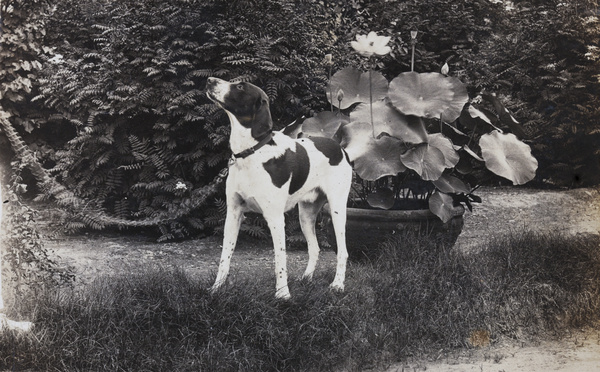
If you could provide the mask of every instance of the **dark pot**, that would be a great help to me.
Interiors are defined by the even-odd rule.
[[[369,257],[376,252],[379,245],[395,235],[408,231],[430,236],[435,239],[441,239],[449,246],[453,245],[461,232],[464,224],[463,214],[465,210],[463,206],[456,206],[454,210],[454,217],[445,224],[428,209],[408,210],[388,210],[353,208],[347,208],[346,241],[349,254],[351,258]],[[328,222],[327,227],[328,241],[337,250],[332,224]]]

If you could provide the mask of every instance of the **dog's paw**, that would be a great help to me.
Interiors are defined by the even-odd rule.
[[[284,288],[282,288],[276,291],[275,297],[278,299],[287,300],[291,299],[291,295],[288,288],[286,287]]]
[[[224,283],[225,282],[215,282],[208,290],[209,293],[214,295],[215,294],[219,292],[221,290]]]
[[[313,273],[306,273],[306,272],[301,276],[300,280],[302,281],[311,282],[313,278]]]
[[[330,289],[337,292],[343,292],[344,290],[344,284],[335,283],[335,282],[330,284]]]

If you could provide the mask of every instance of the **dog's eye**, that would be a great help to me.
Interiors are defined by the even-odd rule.
[[[235,87],[239,90],[243,90],[244,89],[244,85],[243,84],[239,84]]]

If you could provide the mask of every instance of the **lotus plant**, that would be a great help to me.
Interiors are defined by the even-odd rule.
[[[364,187],[358,194],[372,207],[387,209],[400,207],[404,199],[418,200],[445,222],[452,219],[456,205],[462,204],[472,209],[471,203],[482,201],[472,192],[478,188],[480,179],[473,175],[484,168],[519,185],[534,179],[538,161],[531,155],[531,148],[524,142],[525,132],[519,123],[510,113],[495,94],[484,92],[470,99],[465,83],[450,75],[450,67],[445,63],[441,72],[404,72],[389,81],[379,72],[372,69],[364,72],[349,66],[330,76],[326,96],[332,107],[338,109],[320,113],[304,122],[303,133],[309,136],[323,136],[338,139],[348,154],[357,176],[357,184]],[[375,58],[388,54],[391,49],[388,45],[390,38],[371,32],[367,35],[358,35],[351,45],[356,52],[373,62]],[[414,31],[410,36],[414,41],[417,35]]]

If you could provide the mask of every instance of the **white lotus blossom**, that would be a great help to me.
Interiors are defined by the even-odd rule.
[[[384,55],[388,54],[392,49],[387,45],[391,38],[392,37],[386,36],[378,36],[376,32],[372,31],[367,35],[356,35],[356,41],[351,41],[351,46],[360,54],[366,57],[370,57],[373,55]]]

